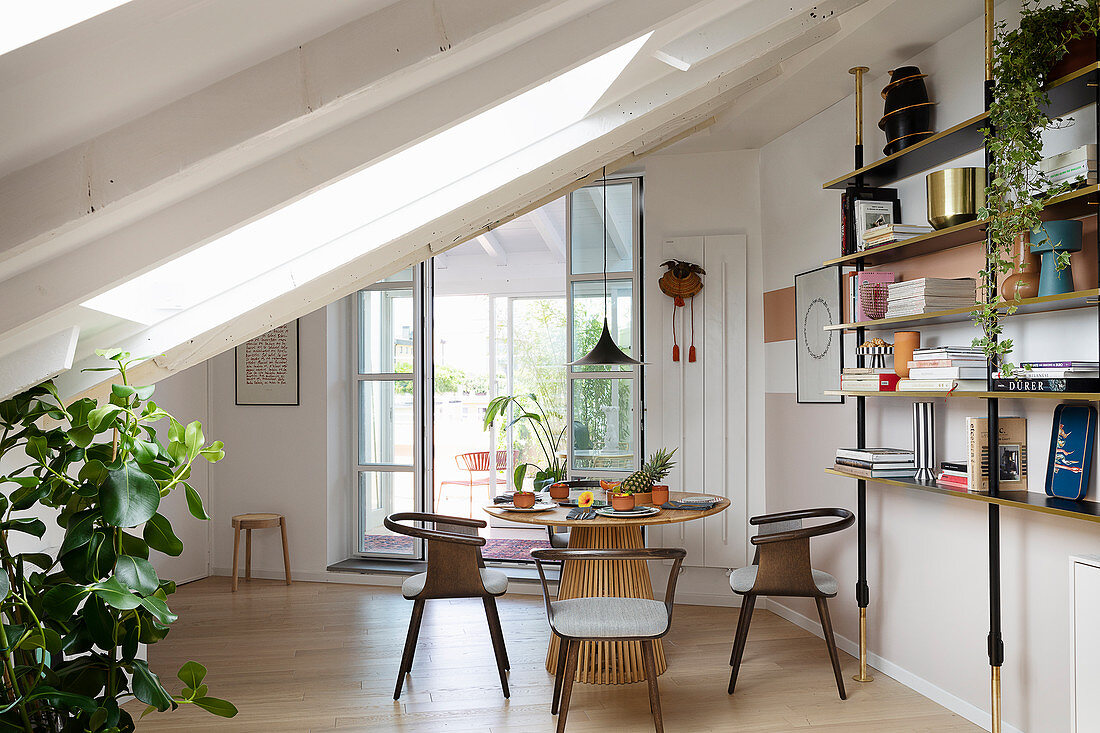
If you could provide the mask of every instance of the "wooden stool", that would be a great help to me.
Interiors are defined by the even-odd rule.
[[[232,518],[232,525],[235,531],[234,542],[234,553],[232,575],[232,592],[237,591],[238,583],[239,553],[240,536],[241,530],[246,530],[246,559],[245,564],[246,580],[251,580],[252,530],[279,527],[281,531],[286,585],[292,584],[287,537],[286,522],[284,515],[269,513],[239,514]]]

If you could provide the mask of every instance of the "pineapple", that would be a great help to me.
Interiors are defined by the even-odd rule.
[[[618,488],[618,493],[630,494],[645,493],[651,490],[655,483],[666,477],[675,464],[671,459],[676,450],[668,451],[664,449],[659,449],[644,463],[640,470],[633,473],[623,480]]]

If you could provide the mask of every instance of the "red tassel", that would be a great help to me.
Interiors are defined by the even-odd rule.
[[[686,304],[683,298],[677,295],[674,299],[674,305],[677,307],[682,307]]]
[[[673,361],[677,363],[680,359],[680,351],[677,338],[676,329],[676,311],[675,306],[672,315],[672,332],[674,344],[672,354]]]
[[[691,319],[691,343],[688,354],[688,362],[696,362],[696,350],[694,344],[694,296],[691,299],[691,311],[690,315]]]
[[[673,361],[676,362],[680,361],[680,347],[677,345],[673,345]]]

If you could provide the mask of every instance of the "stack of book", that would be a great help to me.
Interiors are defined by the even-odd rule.
[[[863,250],[894,243],[932,232],[931,226],[894,223],[873,227],[864,231],[861,246]]]
[[[1093,144],[1087,144],[1042,160],[1040,164],[1041,171],[1045,173],[1050,183],[1059,184],[1070,181],[1082,184],[1095,185],[1097,181],[1097,146]]]
[[[938,346],[914,350],[912,361],[908,362],[909,374],[907,379],[900,380],[896,389],[900,391],[983,391],[986,387],[986,359],[982,348],[962,346]]]
[[[937,476],[937,483],[955,489],[959,489],[964,491],[968,490],[969,482],[967,464],[966,462],[955,462],[943,461],[940,465],[940,472]]]
[[[841,382],[841,389],[847,391],[866,391],[871,392],[894,391],[899,378],[892,368],[847,367],[842,369]]]
[[[1010,375],[999,372],[995,374],[994,389],[998,391],[1029,392],[1093,392],[1100,391],[1100,361],[1064,361],[1027,362],[1023,364]]]
[[[916,471],[914,451],[892,448],[842,448],[836,450],[835,469],[863,478],[912,478]]]
[[[976,280],[972,278],[946,279],[938,278],[920,278],[920,279],[888,284],[887,318],[919,315],[932,311],[969,307],[975,305],[976,291]]]

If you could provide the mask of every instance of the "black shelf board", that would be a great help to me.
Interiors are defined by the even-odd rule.
[[[1000,491],[996,497],[987,492],[976,492],[953,489],[937,484],[934,480],[892,479],[864,479],[870,484],[882,484],[980,502],[1047,514],[1100,523],[1100,503],[1084,500],[1074,500],[1052,497],[1028,491]],[[826,473],[847,478],[858,479],[863,477],[833,468],[825,468]]]
[[[980,130],[987,124],[987,113],[983,113],[935,134],[923,141],[824,184],[822,188],[842,190],[855,185],[857,176],[861,174],[864,187],[885,187],[905,178],[934,169],[965,154],[981,149],[985,144]],[[1061,117],[1074,110],[1095,102],[1095,90],[1100,64],[1093,63],[1046,85],[1051,102],[1046,112],[1052,117]]]

